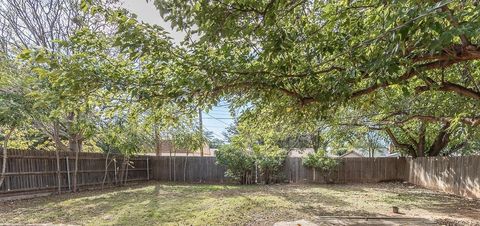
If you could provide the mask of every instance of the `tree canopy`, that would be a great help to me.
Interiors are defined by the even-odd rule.
[[[38,85],[26,96],[35,97],[35,106],[43,106],[44,115],[49,115],[49,120],[34,120],[43,122],[48,121],[51,128],[61,127],[71,143],[80,143],[89,137],[90,131],[101,131],[100,122],[124,115],[149,123],[127,120],[135,125],[145,125],[153,135],[152,127],[179,132],[180,137],[196,143],[199,137],[194,135],[196,126],[189,123],[199,109],[210,109],[221,101],[226,101],[239,113],[238,137],[287,147],[301,143],[323,150],[353,145],[376,149],[375,140],[385,145],[391,142],[399,152],[415,157],[470,153],[478,147],[480,116],[478,112],[480,101],[480,73],[478,69],[480,56],[480,5],[474,1],[430,1],[408,0],[388,2],[375,0],[350,1],[254,0],[187,1],[167,0],[154,0],[160,16],[187,35],[182,43],[173,42],[164,28],[139,21],[135,15],[110,3],[85,0],[74,7],[86,22],[76,24],[70,33],[59,40],[48,39],[49,45],[23,45],[28,49],[19,54],[31,68],[30,73]],[[2,39],[7,44],[25,37],[35,37],[35,32],[12,39]],[[4,52],[10,56],[16,47]],[[189,125],[190,131],[183,131],[183,125]],[[9,21],[8,13],[3,21]],[[116,123],[106,123],[116,127]]]

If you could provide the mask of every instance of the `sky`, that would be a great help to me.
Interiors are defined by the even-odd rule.
[[[129,11],[138,15],[138,19],[144,22],[152,24],[156,24],[162,26],[165,30],[169,32],[171,37],[173,38],[176,43],[179,43],[183,39],[185,35],[181,32],[172,29],[170,23],[166,22],[161,18],[159,13],[153,4],[153,0],[149,0],[148,4],[146,0],[123,0],[121,6],[129,10]],[[221,139],[224,138],[222,134],[225,130],[227,126],[233,123],[233,119],[228,107],[224,102],[218,105],[220,106],[215,107],[208,112],[203,111],[202,116],[204,128],[206,130],[212,131],[215,136]]]

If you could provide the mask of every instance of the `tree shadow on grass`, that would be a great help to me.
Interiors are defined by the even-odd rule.
[[[379,216],[379,214],[377,213],[361,210],[350,211],[343,208],[352,204],[346,201],[337,193],[345,191],[343,189],[336,186],[321,186],[307,186],[305,190],[299,189],[293,189],[272,193],[278,196],[282,197],[295,205],[298,211],[314,216]],[[357,189],[356,192],[361,192],[363,189]],[[350,192],[352,190],[345,190],[346,191]]]
[[[424,209],[434,213],[438,213],[442,215],[447,215],[453,217],[469,218],[474,220],[478,220],[480,215],[480,199],[468,199],[452,195],[435,192],[424,189],[413,189],[411,190],[403,190],[394,192],[394,196],[387,197],[384,201],[388,203],[394,203],[407,208],[413,206],[420,209]]]
[[[364,196],[368,194],[368,201],[396,205],[405,210],[413,206],[417,209],[424,209],[432,212],[475,219],[479,215],[480,200],[468,200],[448,195],[425,191],[418,189],[407,189],[397,188],[391,191],[378,189],[374,186],[305,185],[291,185],[243,186],[192,184],[164,183],[154,182],[135,186],[116,188],[99,191],[92,191],[19,201],[12,204],[0,207],[0,223],[40,223],[107,224],[126,225],[137,224],[142,225],[168,223],[177,224],[195,224],[199,219],[215,223],[217,221],[236,223],[240,222],[247,223],[254,222],[259,224],[302,217],[306,219],[313,219],[318,216],[352,216],[377,217],[386,216],[373,209],[354,209],[352,202],[362,201]],[[377,197],[378,194],[386,194]]]
[[[149,223],[151,219],[156,219],[165,220],[163,215],[156,215],[163,202],[172,207],[171,209],[166,208],[160,209],[168,216],[175,216],[180,212],[175,206],[194,208],[194,202],[190,202],[192,197],[182,190],[176,191],[171,187],[156,183],[155,185],[151,184],[145,184],[138,186],[117,188],[100,191],[91,191],[74,194],[67,194],[29,200],[22,200],[11,203],[0,211],[0,215],[6,216],[3,223],[63,223],[86,224],[93,224],[101,222],[118,222],[114,224],[131,224],[132,219],[141,222]],[[188,217],[189,211],[182,211],[182,217]],[[174,196],[175,203],[168,203],[173,201],[168,196]],[[195,197],[198,201],[203,197]]]

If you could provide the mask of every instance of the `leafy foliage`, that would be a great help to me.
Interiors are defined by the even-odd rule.
[[[251,179],[255,161],[254,157],[246,151],[239,148],[233,145],[227,145],[229,144],[221,146],[218,151],[214,154],[216,154],[217,164],[221,165],[226,166],[227,170],[226,172],[227,176],[234,178],[236,180],[241,184],[247,184],[252,182]]]
[[[279,172],[283,166],[285,162],[285,158],[287,157],[287,152],[284,150],[276,146],[260,145],[255,147],[254,148],[255,158],[255,162],[263,176],[263,179],[266,184],[273,182],[281,182],[281,175],[279,175]]]
[[[330,183],[334,182],[330,176],[337,168],[337,167],[340,163],[341,162],[337,159],[327,157],[324,151],[319,151],[317,152],[308,154],[303,160],[303,165],[307,167],[310,167],[314,169],[314,179],[315,181],[315,177],[316,169],[320,169],[324,178],[325,182]]]
[[[114,129],[118,125],[108,122],[116,117],[135,116],[138,120],[128,121],[134,133],[146,131],[153,135],[153,127],[176,134],[178,145],[195,146],[205,139],[195,135],[195,126],[189,123],[199,109],[208,109],[225,99],[240,116],[232,141],[239,149],[262,153],[270,159],[265,164],[274,169],[280,158],[269,156],[267,152],[277,153],[277,146],[288,150],[297,146],[312,146],[317,150],[328,150],[334,147],[347,148],[353,145],[377,149],[392,143],[399,152],[415,157],[474,153],[478,145],[480,119],[477,111],[480,98],[478,62],[480,58],[479,33],[480,4],[470,1],[423,1],[415,0],[386,2],[373,0],[351,1],[254,1],[246,0],[213,1],[195,0],[189,1],[155,0],[155,4],[163,18],[188,35],[182,43],[176,45],[162,27],[141,22],[132,14],[123,9],[111,8],[96,1],[82,1],[80,14],[100,20],[108,29],[96,29],[88,23],[74,29],[75,34],[36,49],[29,45],[20,57],[31,61],[23,63],[32,67],[22,79],[22,87],[33,87],[24,91],[2,95],[1,122],[10,122],[20,111],[15,110],[30,104],[38,114],[29,113],[29,119],[53,140],[81,144],[85,140],[92,140],[97,132],[104,132],[100,125],[105,122]],[[144,130],[132,128],[139,124]]]
[[[320,152],[312,153],[308,154],[303,160],[303,165],[309,167],[320,169],[324,171],[328,172],[333,170],[338,166],[339,162],[337,159],[330,158],[326,156],[324,151],[318,151]]]
[[[256,168],[258,169],[258,173],[263,177],[263,181],[268,184],[274,182],[280,182],[282,177],[278,174],[285,161],[286,156],[286,151],[274,146],[262,145],[256,145],[251,148],[243,148],[242,145],[234,144],[227,144],[220,147],[220,148],[216,153],[217,163],[227,167],[227,175],[238,180],[242,184],[248,184],[253,182],[253,174]]]

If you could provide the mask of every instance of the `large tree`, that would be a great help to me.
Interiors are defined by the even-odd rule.
[[[224,99],[248,112],[265,112],[275,119],[294,118],[288,122],[311,120],[313,127],[320,119],[335,125],[366,126],[384,130],[395,144],[414,156],[438,155],[449,145],[452,132],[457,129],[466,131],[478,125],[479,88],[477,84],[479,73],[476,69],[480,58],[478,20],[480,5],[474,2],[409,0],[390,2],[369,0],[361,1],[301,1],[297,0],[239,1],[191,1],[157,0],[156,5],[164,19],[170,21],[175,28],[185,31],[188,35],[180,47],[171,44],[162,28],[140,23],[131,15],[120,10],[112,11],[92,6],[89,11],[101,12],[117,27],[114,45],[136,62],[140,73],[137,80],[125,79],[122,84],[130,93],[151,104],[159,106],[173,103],[191,113],[200,107],[208,108]],[[419,131],[419,137],[413,150],[398,139],[400,133],[404,138],[413,131]],[[354,123],[341,115],[359,116]]]

